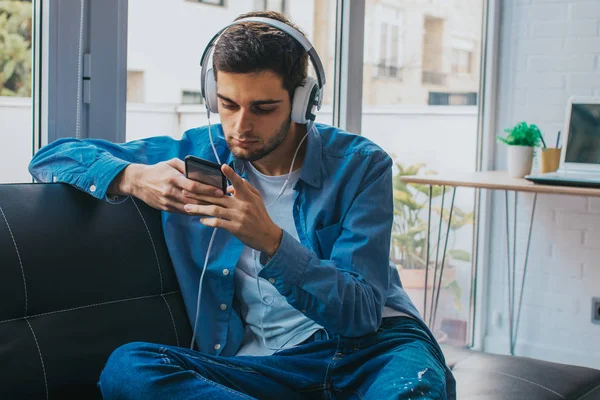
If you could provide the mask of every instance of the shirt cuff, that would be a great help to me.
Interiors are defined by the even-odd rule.
[[[304,282],[306,271],[311,259],[314,255],[310,250],[305,247],[297,240],[284,230],[279,247],[273,256],[259,273],[259,276],[267,280],[276,287],[281,294],[286,295],[290,293],[292,286],[302,286]],[[266,257],[261,254],[261,263]]]
[[[106,200],[112,203],[120,203],[127,199],[128,196],[107,196],[106,192],[112,182],[119,173],[131,163],[111,156],[98,159],[91,165],[86,175],[87,175],[89,184],[87,187],[82,187],[80,188],[98,199]]]

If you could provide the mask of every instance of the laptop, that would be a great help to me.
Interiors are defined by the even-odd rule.
[[[525,179],[537,183],[551,185],[562,185],[600,188],[600,97],[572,97],[568,100],[564,132],[564,145],[558,170],[550,173],[527,175]]]

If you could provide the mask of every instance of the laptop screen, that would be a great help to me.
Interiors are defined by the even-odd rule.
[[[565,162],[573,163],[596,164],[600,164],[600,104],[572,104],[569,128],[568,142],[566,147]]]

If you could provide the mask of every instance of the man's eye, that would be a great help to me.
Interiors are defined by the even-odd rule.
[[[276,109],[274,108],[261,108],[259,107],[255,109],[257,114],[267,114],[272,112]]]
[[[236,105],[229,103],[222,102],[221,105],[226,109],[232,109],[236,107]]]

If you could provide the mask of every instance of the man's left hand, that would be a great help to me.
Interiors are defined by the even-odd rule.
[[[190,199],[190,204],[186,204],[184,208],[188,214],[202,216],[200,221],[203,225],[225,229],[230,232],[246,245],[252,248],[264,253],[270,257],[274,255],[278,248],[282,237],[282,229],[273,222],[267,212],[263,201],[257,189],[244,179],[239,176],[229,165],[222,165],[221,170],[233,185],[228,190],[233,196],[215,197],[191,193],[184,191],[183,195]],[[206,205],[192,204],[193,199],[209,203]]]

